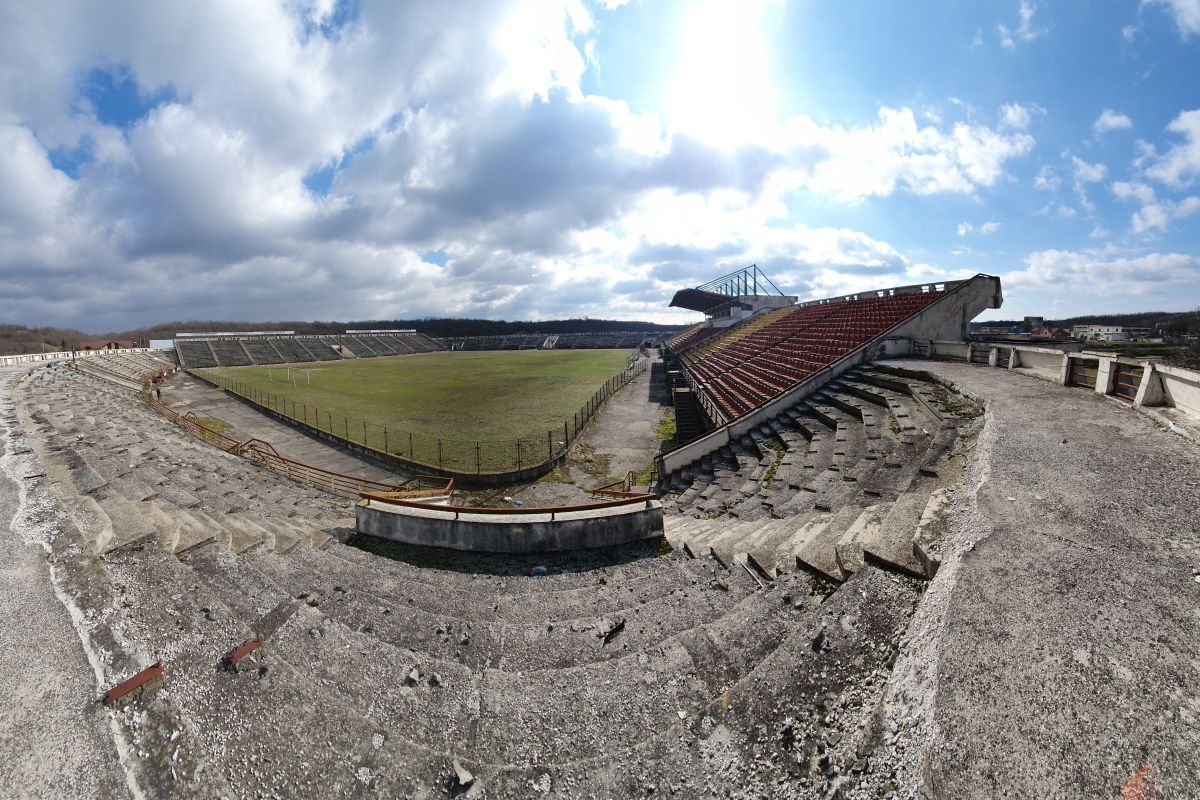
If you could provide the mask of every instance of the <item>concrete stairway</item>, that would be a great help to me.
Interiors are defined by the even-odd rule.
[[[526,558],[477,556],[345,539],[349,504],[275,477],[190,438],[105,381],[74,373],[21,382],[19,417],[45,472],[40,484],[67,513],[56,552],[107,686],[160,659],[166,677],[119,702],[112,717],[129,744],[130,768],[148,796],[454,796],[475,787],[492,796],[644,795],[651,783],[693,796],[718,793],[732,781],[757,786],[764,762],[777,764],[770,779],[824,793],[840,779],[881,737],[872,708],[882,701],[886,671],[919,593],[914,586],[865,563],[844,590],[802,574],[755,569],[772,550],[739,544],[752,526],[771,525],[778,551],[789,532],[783,520],[723,518],[672,517],[712,540],[712,553],[658,552],[658,541],[609,550]],[[777,467],[773,441],[804,449],[801,460],[833,464],[838,452],[865,452],[870,440],[846,427],[845,450],[816,406],[767,428],[730,451],[713,471],[748,474]],[[219,668],[223,654],[257,637],[265,643],[231,669]],[[780,496],[755,491],[731,506],[747,513]],[[538,563],[549,567],[544,578],[524,574]]]
[[[864,368],[848,373],[692,469],[668,477],[664,499],[665,533],[671,544],[698,556],[711,555],[727,564],[746,564],[767,579],[799,568],[841,583],[869,561],[913,576],[930,577],[938,564],[931,552],[933,512],[958,473],[958,464],[945,476],[943,466],[963,426],[979,411],[972,403],[912,374],[900,374],[881,368]]]

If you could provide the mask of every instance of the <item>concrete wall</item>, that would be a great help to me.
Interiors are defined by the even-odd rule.
[[[1172,406],[1188,414],[1200,422],[1200,372],[1161,365],[1152,365],[1154,375],[1143,374],[1143,384],[1147,383],[1147,378],[1159,380],[1161,387],[1161,398],[1164,404]],[[1147,373],[1152,372],[1148,368]]]
[[[410,544],[441,547],[465,551],[499,553],[536,553],[587,549],[617,545],[658,537],[663,534],[663,515],[661,502],[654,501],[598,510],[492,514],[457,511],[452,506],[444,510],[421,509],[364,501],[355,508],[358,533]]]
[[[971,345],[965,341],[930,341],[929,346],[930,358],[960,361],[965,361],[969,360]]]
[[[889,336],[907,338],[923,341],[943,342],[947,341],[962,342],[967,339],[969,322],[988,308],[1000,308],[1003,301],[999,277],[978,275],[947,293],[946,297],[938,301],[918,315],[889,332]]]
[[[1013,354],[1009,364],[1009,369],[1020,370],[1057,383],[1066,384],[1066,374],[1065,370],[1068,356],[1063,351],[1047,348],[1017,345],[1012,347]]]

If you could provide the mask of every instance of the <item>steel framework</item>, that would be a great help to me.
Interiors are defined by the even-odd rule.
[[[755,263],[749,266],[720,277],[700,286],[694,287],[698,291],[704,291],[728,296],[759,295],[760,284],[764,294],[771,294],[768,288],[778,295],[783,296],[782,292]]]

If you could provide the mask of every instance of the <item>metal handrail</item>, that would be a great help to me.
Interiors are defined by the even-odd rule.
[[[194,412],[189,411],[182,415],[156,398],[152,383],[172,371],[163,369],[143,374],[141,381],[143,397],[146,403],[169,420],[201,439],[237,456],[246,458],[256,464],[271,471],[322,490],[354,497],[369,489],[391,492],[415,491],[404,488],[414,481],[436,481],[441,480],[430,476],[416,476],[396,485],[330,471],[281,456],[271,443],[253,437],[243,442],[227,436],[200,423]]]

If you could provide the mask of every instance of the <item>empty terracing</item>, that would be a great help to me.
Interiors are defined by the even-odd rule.
[[[390,559],[345,542],[350,502],[295,485],[191,438],[137,403],[137,394],[91,376],[49,371],[20,380],[6,414],[24,433],[21,471],[39,471],[26,490],[63,511],[51,547],[67,600],[78,612],[78,628],[98,670],[97,693],[159,661],[164,675],[116,702],[111,712],[131,781],[149,796],[444,796],[471,790],[478,796],[635,796],[661,792],[706,796],[743,785],[746,795],[815,796],[836,783],[868,781],[861,761],[887,734],[878,712],[899,638],[920,597],[919,584],[868,565],[843,590],[797,573],[769,581],[714,559],[660,552],[658,543],[546,557],[547,576],[526,575],[538,562],[420,550],[389,551]],[[220,667],[224,655],[259,636],[264,644],[229,669]]]
[[[919,372],[884,366],[853,369],[711,455],[667,478],[665,531],[669,541],[698,555],[712,555],[727,564],[746,563],[769,577],[799,568],[840,583],[869,561],[918,577],[931,577],[937,568],[937,543],[930,530],[944,487],[961,481],[963,460],[951,457],[960,437],[973,438],[981,407]]]
[[[49,566],[90,663],[59,659],[38,668],[70,673],[54,703],[28,700],[53,722],[75,708],[104,716],[119,760],[94,739],[71,747],[71,763],[87,763],[103,796],[583,797],[872,797],[1117,796],[1134,778],[1161,796],[1190,796],[1200,744],[1196,734],[1200,531],[1182,509],[1200,488],[1196,447],[1109,399],[984,366],[905,362],[859,366],[668,480],[668,549],[658,543],[524,559],[446,553],[349,538],[350,502],[285,480],[190,437],[141,404],[138,392],[95,376],[48,369],[4,375],[0,420],[5,449],[0,488],[20,484],[19,528],[42,519]],[[34,725],[0,768],[0,781],[28,770],[57,740]],[[158,661],[164,674],[103,709],[96,702],[104,691]],[[252,646],[231,666],[222,659],[247,642]]]

